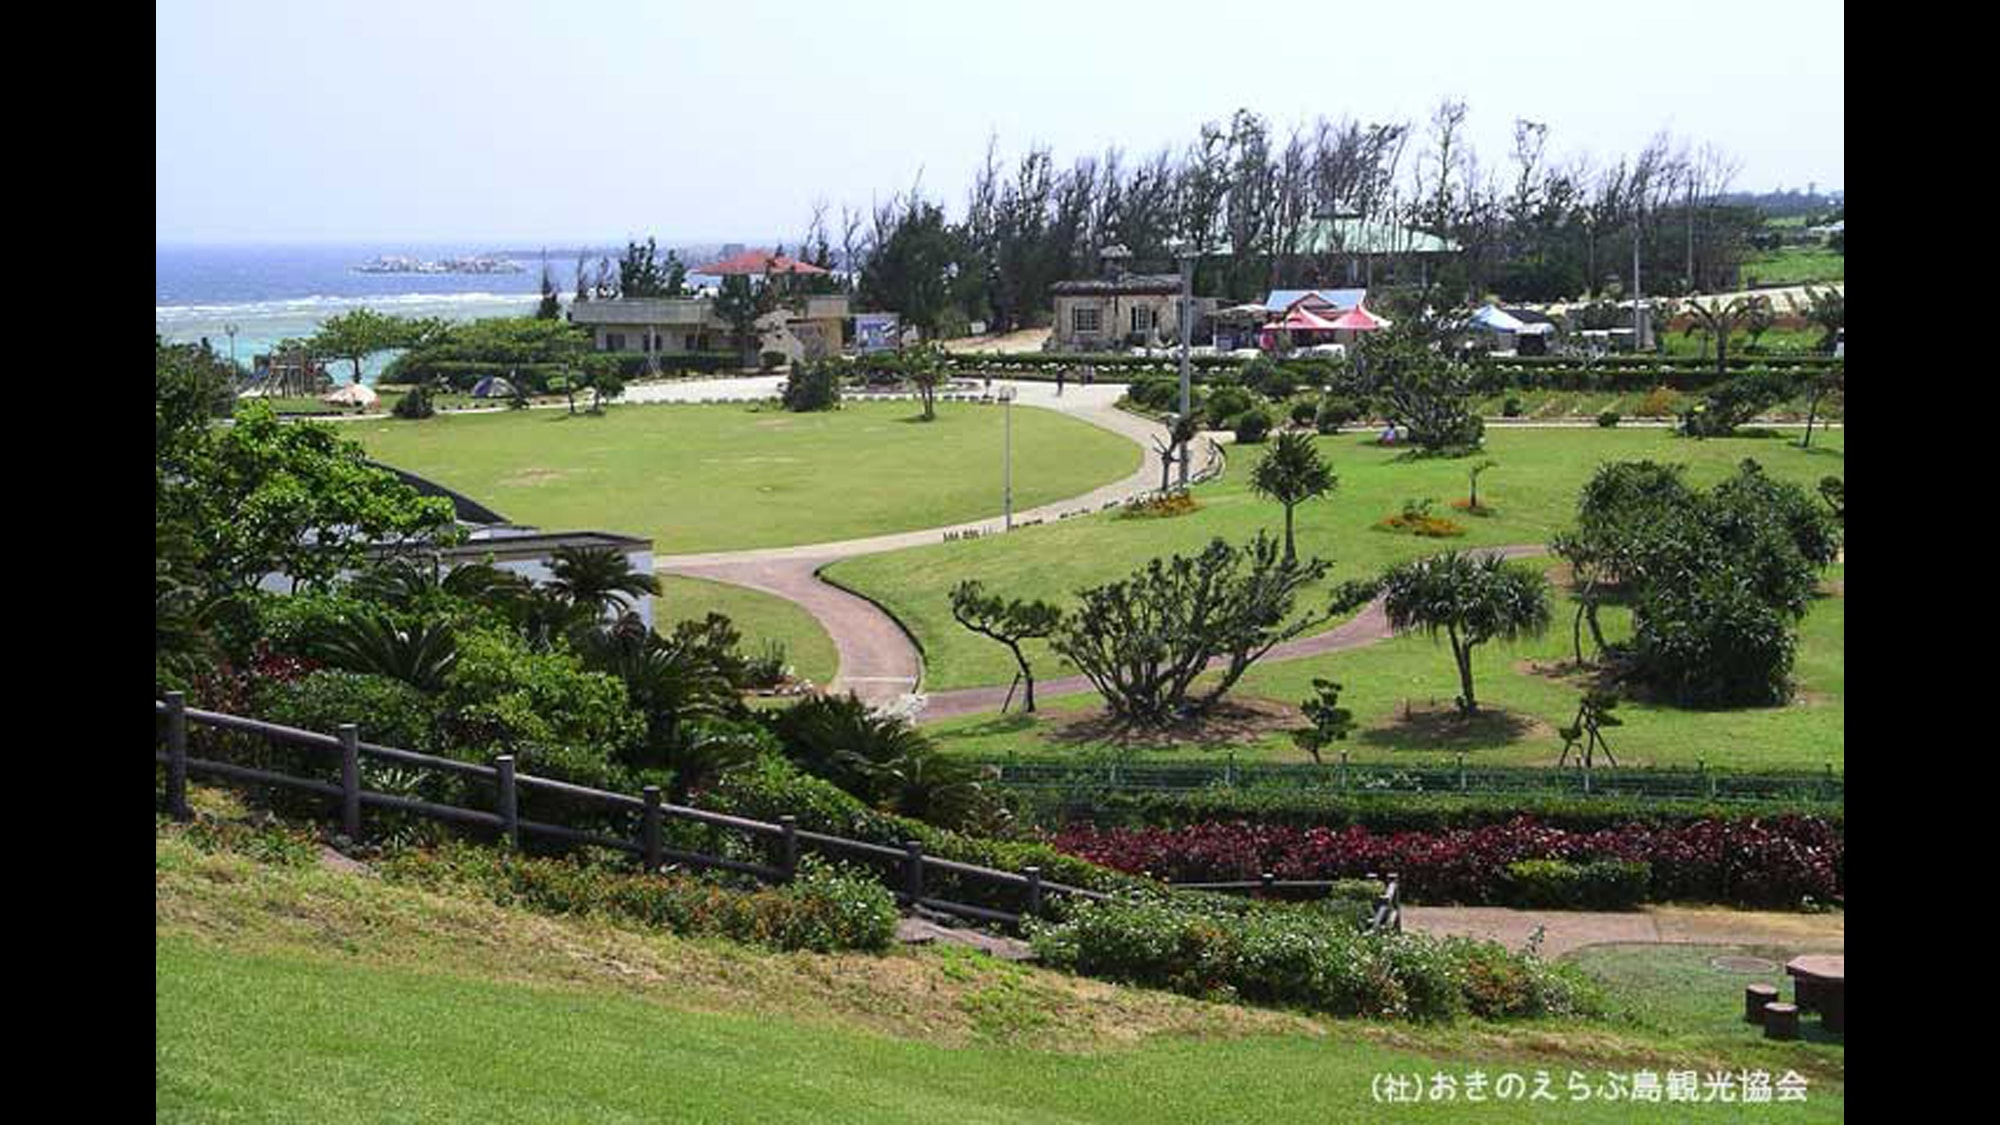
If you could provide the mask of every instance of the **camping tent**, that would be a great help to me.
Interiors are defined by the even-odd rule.
[[[1470,316],[1470,323],[1476,327],[1496,332],[1507,333],[1518,333],[1525,327],[1525,322],[1509,314],[1495,305],[1485,305]]]
[[[488,376],[479,380],[472,389],[471,394],[473,398],[511,398],[519,392],[507,379],[496,376]]]
[[[373,406],[379,402],[379,395],[369,386],[359,383],[350,383],[322,396],[321,401],[331,405]]]

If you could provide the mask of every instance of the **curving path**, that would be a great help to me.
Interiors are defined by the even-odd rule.
[[[735,584],[786,598],[810,612],[834,640],[839,670],[828,691],[851,691],[868,702],[914,714],[925,702],[915,694],[923,672],[919,649],[898,622],[874,603],[824,581],[818,573],[825,567],[846,558],[937,543],[948,533],[995,534],[1005,530],[999,516],[959,524],[844,541],[780,548],[656,557],[656,571]],[[1118,409],[1113,405],[1124,392],[1123,384],[1070,385],[1060,397],[1049,383],[998,381],[1015,388],[1017,405],[1053,409],[1128,437],[1149,456],[1133,474],[1084,495],[1014,513],[1018,524],[1093,512],[1156,487],[1159,471],[1151,439],[1165,434],[1162,426]],[[764,398],[771,394],[766,379],[710,380],[654,401]],[[1214,448],[1203,442],[1197,449],[1196,472],[1206,469],[1214,457]]]

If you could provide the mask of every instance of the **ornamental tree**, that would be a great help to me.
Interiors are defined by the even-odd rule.
[[[1294,511],[1299,504],[1330,494],[1337,487],[1338,479],[1332,468],[1321,459],[1312,436],[1297,430],[1282,433],[1252,472],[1251,486],[1254,491],[1283,505],[1285,517],[1284,542],[1284,563],[1289,566],[1296,562],[1294,538]]]
[[[981,583],[975,580],[965,580],[952,590],[951,607],[954,618],[965,628],[1006,645],[1015,659],[1025,686],[1024,710],[1031,713],[1035,710],[1034,679],[1030,665],[1021,647],[1021,641],[1048,637],[1061,622],[1061,610],[1046,601],[1006,600],[997,595],[987,595]]]
[[[1364,584],[1343,584],[1324,609],[1292,616],[1298,594],[1323,578],[1330,564],[1316,558],[1299,565],[1282,563],[1277,541],[1262,531],[1250,545],[1238,549],[1217,537],[1198,555],[1154,559],[1126,579],[1078,592],[1079,605],[1066,615],[1054,638],[1054,648],[1075,664],[1104,697],[1111,714],[1130,724],[1155,726],[1204,713],[1226,694],[1254,662],[1280,643],[1310,631],[1366,600],[1371,592]],[[1215,686],[1202,695],[1191,694],[1191,686],[1213,661],[1221,662]]]
[[[456,534],[451,501],[440,497],[425,497],[385,469],[369,464],[363,448],[326,423],[283,423],[267,403],[255,402],[240,408],[234,425],[214,433],[204,453],[167,486],[173,510],[188,515],[187,528],[197,545],[201,571],[221,589],[248,590],[273,571],[290,576],[293,590],[326,588],[339,573],[360,568],[371,546],[443,541]]]
[[[1537,636],[1546,631],[1551,615],[1547,579],[1540,574],[1506,566],[1498,553],[1479,556],[1458,552],[1447,553],[1393,567],[1382,579],[1385,608],[1391,627],[1397,630],[1423,629],[1434,636],[1441,631],[1449,638],[1463,693],[1455,701],[1462,715],[1477,712],[1471,663],[1472,649],[1489,640]]]

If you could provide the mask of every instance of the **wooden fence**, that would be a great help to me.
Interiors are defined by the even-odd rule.
[[[155,707],[166,723],[165,750],[156,752],[156,761],[167,766],[167,805],[174,818],[188,820],[187,781],[192,773],[319,794],[338,802],[342,831],[350,840],[362,839],[362,809],[379,808],[493,830],[517,846],[524,835],[622,851],[638,857],[648,872],[670,863],[738,872],[769,882],[788,882],[794,875],[801,848],[891,861],[900,875],[893,888],[900,903],[976,920],[1017,926],[1027,917],[1043,914],[1052,896],[1107,901],[1111,895],[1043,880],[1039,867],[1027,866],[1018,874],[927,855],[919,841],[909,841],[899,848],[799,829],[790,815],[771,823],[666,803],[658,786],[646,786],[640,798],[517,772],[514,756],[498,756],[490,767],[362,742],[353,723],[340,724],[336,734],[329,735],[238,716],[185,707],[183,692],[169,692]],[[341,780],[338,784],[188,756],[188,732],[190,724],[260,736],[275,742],[338,754]],[[495,786],[496,798],[492,809],[467,808],[363,789],[359,765],[363,758],[483,780]],[[517,810],[523,789],[557,793],[640,815],[640,833],[636,840],[522,818]],[[662,826],[671,819],[725,829],[775,842],[778,862],[763,864],[665,847]],[[1020,914],[942,899],[926,893],[926,871],[946,872],[1024,891],[1026,908]]]

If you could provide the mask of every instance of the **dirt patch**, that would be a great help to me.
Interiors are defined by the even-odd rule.
[[[1825,580],[1818,584],[1818,592],[1826,597],[1844,598],[1844,578]]]
[[[1153,750],[1253,742],[1271,734],[1302,727],[1307,724],[1297,707],[1269,700],[1249,699],[1222,702],[1205,715],[1160,728],[1134,727],[1108,714],[1101,705],[1048,724],[1047,739],[1061,743],[1110,743],[1123,748]]]
[[[568,476],[567,472],[541,468],[523,469],[497,482],[501,487],[534,487],[564,479]]]
[[[1450,750],[1479,751],[1526,740],[1556,737],[1554,727],[1542,718],[1514,713],[1487,705],[1470,715],[1461,714],[1451,702],[1408,700],[1387,719],[1370,726],[1358,735],[1359,741],[1400,750]]]
[[[761,429],[780,428],[789,428],[792,424],[792,419],[779,418],[773,419],[761,420],[753,423],[753,427]]]

